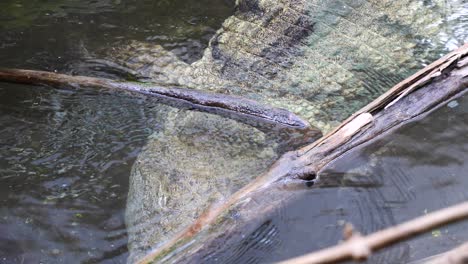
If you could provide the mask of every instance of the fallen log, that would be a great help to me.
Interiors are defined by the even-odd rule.
[[[310,137],[315,138],[320,135],[320,131],[310,126],[309,123],[286,109],[276,108],[264,105],[252,100],[237,96],[213,93],[190,89],[176,87],[168,88],[149,83],[127,82],[116,81],[108,79],[79,76],[74,76],[50,72],[18,69],[0,69],[0,81],[18,83],[37,85],[47,85],[53,87],[68,87],[75,88],[84,87],[108,90],[113,90],[135,94],[143,94],[149,96],[156,97],[160,102],[179,108],[187,108],[216,114],[233,119],[263,129],[271,129],[277,125],[281,129],[300,131]]]
[[[221,204],[212,206],[190,226],[176,235],[162,246],[151,251],[138,263],[147,263],[155,261],[167,261],[200,262],[204,257],[212,254],[230,242],[234,243],[240,241],[239,233],[248,233],[256,229],[258,217],[272,212],[281,202],[294,198],[290,192],[281,191],[284,187],[298,180],[315,180],[317,184],[326,184],[327,179],[319,176],[326,166],[343,155],[365,144],[369,144],[380,137],[418,118],[422,118],[443,105],[447,102],[464,94],[468,85],[468,43],[462,47],[436,61],[397,85],[368,105],[354,114],[334,130],[317,141],[299,150],[287,153],[276,162],[268,171],[240,190]],[[235,221],[227,215],[236,215]]]

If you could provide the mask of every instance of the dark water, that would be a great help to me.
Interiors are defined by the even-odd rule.
[[[328,167],[322,175],[322,185],[310,187],[304,184],[291,189],[278,191],[296,192],[295,197],[279,208],[274,214],[262,219],[257,229],[238,244],[231,245],[229,249],[210,257],[211,261],[219,263],[268,263],[294,257],[337,244],[343,237],[344,223],[350,223],[363,234],[371,233],[445,207],[466,201],[468,197],[468,136],[468,95],[452,101],[424,119],[410,123],[394,132],[368,145],[342,157]],[[468,241],[468,220],[430,231],[425,234],[409,241],[386,249],[372,256],[368,263],[407,263],[444,252]]]
[[[144,100],[89,92],[58,91],[47,88],[2,84],[0,86],[0,209],[0,263],[67,263],[71,260],[89,263],[109,259],[119,262],[125,262],[127,240],[123,216],[128,188],[128,177],[131,166],[146,138],[158,124],[153,117],[157,115]]]
[[[39,0],[1,0],[0,5],[0,66],[46,69],[49,70],[64,69],[74,60],[89,56],[112,47],[117,47],[119,43],[130,39],[147,41],[161,45],[185,61],[191,62],[200,58],[211,37],[221,24],[233,11],[233,1],[227,0],[216,1],[212,0],[143,0],[139,1],[131,0],[84,0],[80,1],[62,0],[43,1]]]
[[[125,263],[127,258],[127,235],[125,230],[124,215],[131,166],[148,136],[159,128],[160,121],[169,108],[141,98],[98,93],[86,90],[80,92],[0,83],[0,263]],[[81,72],[73,67],[81,59],[130,39],[145,40],[159,44],[187,62],[198,60],[210,37],[232,11],[232,1],[197,1],[116,1],[112,0],[88,1],[55,0],[46,2],[33,0],[6,0],[0,2],[0,67],[14,67]],[[100,76],[97,69],[94,74]]]

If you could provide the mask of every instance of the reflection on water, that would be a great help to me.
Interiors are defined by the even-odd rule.
[[[229,246],[229,250],[224,250],[208,256],[210,261],[221,263],[268,263],[289,258],[334,245],[342,239],[343,226],[347,222],[352,223],[362,233],[367,234],[460,202],[468,200],[468,180],[466,176],[468,155],[468,95],[447,104],[424,119],[406,125],[397,131],[342,157],[326,169],[321,178],[326,183],[312,188],[305,185],[285,191],[295,192],[295,197],[281,207],[272,215],[266,217],[256,231],[244,238],[241,242]],[[462,222],[435,230],[410,241],[389,248],[373,256],[367,263],[406,263],[446,251],[468,240],[468,222]],[[283,190],[274,190],[280,197]]]

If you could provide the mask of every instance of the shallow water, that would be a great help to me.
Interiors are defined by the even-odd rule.
[[[246,164],[255,163],[259,155],[279,155],[266,151],[258,153],[253,150],[249,154],[252,161],[241,160],[233,163],[241,150],[235,147],[236,136],[224,137],[227,129],[236,134],[240,125],[246,133],[254,129],[231,120],[211,114],[179,109],[160,104],[151,98],[135,97],[86,89],[74,90],[0,83],[0,204],[0,263],[29,263],[38,260],[44,263],[68,263],[71,259],[85,263],[100,263],[108,260],[114,263],[126,263],[128,255],[128,236],[126,230],[124,213],[127,209],[127,196],[132,165],[150,136],[159,133],[171,122],[187,117],[200,116],[206,123],[175,127],[174,131],[187,136],[183,140],[189,142],[193,149],[208,147],[225,150],[231,155],[216,157],[217,162],[224,164],[226,171],[237,170],[230,167],[241,168],[243,173],[258,175],[261,171],[250,171]],[[256,136],[263,135],[269,139],[263,141],[266,146],[252,144],[253,148],[268,148],[277,143],[277,135],[257,132]],[[225,178],[228,188],[240,188],[238,180]],[[219,134],[220,139],[214,145],[205,134]],[[180,185],[192,184],[201,179],[179,179]],[[213,120],[222,123],[224,127],[209,126]],[[185,160],[180,160],[177,168],[186,169]],[[180,194],[191,200],[194,193]],[[204,164],[201,159],[198,170],[202,172]],[[152,219],[143,226],[152,225]],[[279,146],[278,153],[285,151]]]

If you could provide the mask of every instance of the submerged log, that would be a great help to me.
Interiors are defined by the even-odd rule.
[[[281,128],[302,131],[309,137],[319,137],[321,134],[319,130],[310,126],[309,123],[288,110],[264,105],[252,100],[237,96],[199,91],[200,90],[188,89],[176,87],[168,88],[149,83],[126,82],[116,81],[108,79],[79,76],[74,76],[42,71],[15,69],[0,69],[0,81],[38,85],[40,84],[55,87],[70,87],[74,88],[85,87],[120,91],[127,92],[134,94],[142,94],[155,97],[161,102],[176,107],[188,108],[204,112],[212,113],[233,119],[257,127],[264,128],[265,126],[269,128],[279,125]]]
[[[154,261],[163,261],[169,258],[173,261],[196,262],[224,247],[229,242],[237,242],[241,240],[239,233],[248,233],[255,230],[257,224],[256,220],[261,216],[272,212],[281,203],[285,200],[291,199],[292,195],[288,192],[280,191],[287,185],[292,183],[296,180],[315,180],[317,184],[326,184],[326,177],[319,177],[326,166],[343,155],[365,144],[369,144],[383,135],[401,127],[405,124],[414,120],[425,116],[451,100],[464,94],[468,85],[468,44],[436,61],[397,85],[368,105],[353,115],[334,130],[314,143],[299,150],[287,153],[281,158],[265,173],[236,193],[223,203],[210,208],[190,226],[175,236],[161,247],[155,249],[142,259],[138,263],[148,263]],[[235,221],[228,216],[228,212],[237,216]]]

